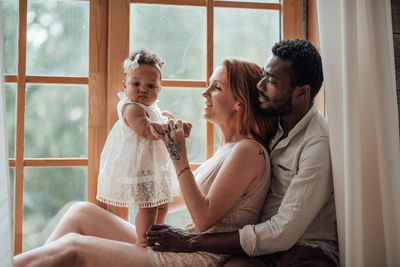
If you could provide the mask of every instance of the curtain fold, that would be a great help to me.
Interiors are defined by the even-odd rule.
[[[0,164],[0,235],[1,239],[0,244],[0,266],[13,266],[12,261],[13,252],[12,245],[11,216],[10,207],[9,180],[8,153],[7,155],[7,138],[5,98],[3,50],[3,45],[2,22],[1,18],[2,9],[0,3],[0,93]]]
[[[333,170],[338,226],[340,256],[341,266],[400,266],[400,170],[400,155],[398,109],[397,104],[390,0],[339,0],[335,1],[317,0],[317,6],[321,52],[323,61]]]

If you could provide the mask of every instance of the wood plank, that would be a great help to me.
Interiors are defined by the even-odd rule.
[[[176,80],[162,80],[162,82],[161,86],[164,87],[177,87],[196,88],[203,88],[207,87],[207,82],[205,81],[194,81]]]
[[[249,2],[245,2],[225,1],[214,1],[214,7],[234,8],[238,8],[255,9],[277,10],[281,10],[282,8],[281,4],[277,3],[265,3]]]
[[[289,39],[302,38],[302,1],[298,0],[282,0],[282,39]]]
[[[107,206],[96,199],[100,157],[107,135],[107,120],[103,118],[107,118],[107,63],[108,47],[107,43],[108,39],[108,0],[92,0],[90,4],[90,23],[89,46],[91,48],[89,51],[89,106],[88,129],[88,201],[95,203],[104,208]]]
[[[5,81],[7,83],[17,83],[17,75],[4,75]]]
[[[307,11],[308,16],[307,19],[307,25],[308,39],[318,50],[320,53],[320,44],[319,35],[318,20],[316,2],[316,0],[308,0],[307,5],[308,10]],[[316,96],[314,100],[314,104],[317,109],[325,116],[327,116],[325,89],[324,84],[323,84],[321,88],[319,93]]]
[[[213,58],[214,54],[213,53],[214,41],[213,37],[214,21],[214,10],[213,1],[208,1],[207,4],[207,45],[207,52],[206,67],[207,79],[208,83],[213,71],[213,63],[214,65]],[[206,159],[210,158],[214,152],[214,127],[212,123],[208,122],[206,124]]]
[[[140,4],[148,4],[167,5],[175,5],[194,6],[206,6],[206,0],[131,0],[131,3]]]
[[[26,167],[71,167],[88,166],[88,159],[80,158],[25,158],[24,161],[23,166]],[[16,167],[16,163],[15,159],[9,159],[9,166],[12,167]]]
[[[14,254],[16,255],[22,252],[22,242],[23,210],[23,195],[24,173],[24,136],[25,116],[26,76],[26,44],[27,22],[27,0],[19,0],[19,19],[18,42],[18,61],[17,94],[17,103],[16,110],[17,108],[16,123],[16,150],[15,155],[16,155],[14,187]]]
[[[118,118],[116,107],[118,102],[117,93],[122,87],[122,81],[124,77],[124,73],[122,67],[123,62],[129,55],[129,44],[130,0],[110,0],[108,7],[108,57],[107,65],[108,69],[107,82],[107,132],[109,132]],[[129,210],[126,208],[111,208],[107,207],[110,211],[124,219],[129,221]]]
[[[166,5],[172,5],[195,6],[200,6],[207,7],[208,3],[212,3],[214,7],[235,8],[260,9],[281,10],[281,4],[277,3],[271,3],[249,2],[225,1],[221,1],[215,0],[217,1],[195,0],[131,0],[131,3],[136,4],[143,4]]]
[[[89,81],[88,77],[71,77],[51,76],[26,76],[26,82],[29,83],[53,84],[87,84],[90,82]]]

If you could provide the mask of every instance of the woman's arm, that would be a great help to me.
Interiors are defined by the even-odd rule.
[[[178,177],[183,197],[194,222],[199,231],[204,231],[208,229],[223,218],[234,206],[239,200],[249,189],[253,185],[262,179],[265,169],[265,160],[263,156],[259,154],[260,147],[256,144],[252,142],[240,142],[234,149],[230,155],[226,158],[213,183],[207,195],[203,194],[199,189],[191,172],[184,172]]]
[[[220,220],[223,216],[229,212],[238,201],[242,195],[246,193],[252,184],[258,182],[262,177],[266,169],[264,155],[259,153],[260,149],[259,145],[253,142],[242,142],[237,145],[232,153],[228,156],[216,177],[207,195],[203,194],[197,185],[193,174],[190,169],[186,153],[185,141],[183,136],[182,121],[177,121],[176,128],[170,120],[169,126],[163,125],[166,136],[166,144],[174,163],[178,177],[182,194],[192,218],[196,226],[199,231],[205,231]]]

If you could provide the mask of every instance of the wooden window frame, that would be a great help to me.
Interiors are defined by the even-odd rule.
[[[279,3],[269,3],[243,2],[212,0],[82,0],[90,1],[89,62],[89,77],[34,76],[26,75],[27,6],[27,0],[19,0],[18,59],[17,75],[5,75],[5,83],[17,83],[15,158],[9,159],[9,167],[15,167],[14,192],[14,255],[22,252],[23,197],[24,167],[71,167],[88,166],[88,186],[87,190],[88,201],[93,202],[109,210],[127,220],[129,213],[128,208],[114,208],[96,200],[98,171],[100,155],[108,133],[117,119],[115,108],[117,101],[115,97],[117,88],[119,88],[123,75],[121,63],[129,54],[129,21],[130,4],[147,4],[185,6],[197,6],[206,8],[207,41],[206,68],[207,79],[211,76],[213,69],[213,45],[214,7],[281,10],[282,39],[302,38],[302,1],[296,0],[283,0]],[[24,158],[25,105],[26,89],[26,83],[39,83],[88,85],[89,94],[88,117],[88,159],[66,158]],[[180,87],[193,88],[206,87],[207,81],[181,80],[162,80],[162,87]],[[214,145],[214,128],[211,123],[207,123],[206,130],[206,154],[207,158],[212,157]],[[199,163],[190,165],[193,169],[198,167]]]

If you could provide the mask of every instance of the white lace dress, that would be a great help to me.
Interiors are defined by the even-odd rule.
[[[137,134],[123,122],[122,111],[126,104],[136,104],[145,110],[150,120],[156,122],[161,122],[166,119],[161,115],[161,111],[155,103],[149,106],[130,101],[124,92],[118,92],[120,100],[117,107],[118,113],[118,119],[108,136],[101,155],[98,182],[97,194],[96,198],[100,201],[109,204],[122,207],[133,207],[145,208],[154,207],[172,201],[174,196],[179,194],[178,182],[173,164],[168,153],[164,143],[160,140],[155,141],[151,141]]]

